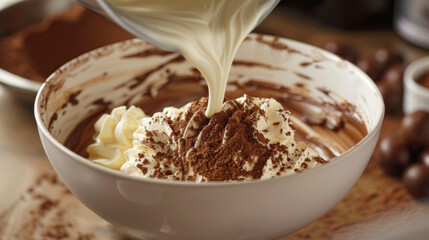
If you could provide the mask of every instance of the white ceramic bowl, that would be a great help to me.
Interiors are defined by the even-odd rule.
[[[414,61],[406,67],[404,74],[404,100],[403,105],[404,113],[408,114],[418,110],[425,110],[429,112],[429,89],[421,85],[416,82],[418,78],[422,76],[425,72],[429,71],[429,56],[427,56]]]
[[[106,101],[112,101],[115,106],[131,96],[136,96],[132,101],[140,101],[143,84],[160,84],[156,76],[133,89],[115,87],[177,56],[173,55],[138,58],[122,58],[153,47],[138,40],[129,41],[105,47],[86,54],[68,63],[52,75],[42,87],[36,99],[35,114],[42,143],[53,166],[71,191],[95,213],[129,234],[147,239],[275,239],[295,231],[317,219],[339,202],[359,178],[372,154],[378,138],[384,113],[384,107],[382,97],[371,79],[355,66],[326,51],[295,41],[268,36],[252,35],[243,44],[235,59],[271,64],[277,68],[233,67],[231,77],[254,78],[277,83],[292,87],[297,82],[306,84],[310,90],[320,87],[329,89],[356,105],[364,119],[369,133],[362,141],[340,156],[333,159],[329,163],[292,175],[265,180],[242,182],[200,183],[167,181],[130,176],[95,164],[69,150],[62,144],[73,128],[84,118],[94,110],[93,102],[102,98]],[[189,73],[191,68],[188,63],[170,63],[172,71]],[[76,91],[81,91],[76,98],[77,104],[64,104]],[[302,62],[314,62],[311,66],[303,67]],[[314,80],[303,79],[298,73],[302,73]],[[275,49],[267,43],[277,42]]]

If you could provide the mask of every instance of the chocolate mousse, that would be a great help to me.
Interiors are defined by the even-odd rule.
[[[62,65],[68,61],[84,53],[102,46],[128,39],[133,38],[133,36],[114,24],[106,20],[92,12],[76,5],[66,12],[58,15],[48,17],[42,22],[25,28],[20,31],[4,37],[0,39],[0,68],[25,78],[36,81],[43,82],[52,73]]]

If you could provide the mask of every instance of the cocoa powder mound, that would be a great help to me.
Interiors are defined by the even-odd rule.
[[[208,181],[221,181],[255,179],[261,178],[266,161],[271,159],[274,168],[284,160],[281,155],[285,156],[288,150],[286,146],[278,144],[267,144],[270,142],[254,127],[259,118],[265,114],[263,110],[256,106],[249,108],[244,106],[253,100],[250,96],[243,104],[233,99],[228,101],[229,107],[215,114],[209,120],[204,114],[208,100],[205,96],[199,100],[192,102],[190,108],[174,121],[168,118],[162,119],[154,119],[154,121],[166,121],[173,131],[168,144],[157,142],[153,136],[160,134],[155,131],[145,132],[150,137],[140,142],[151,148],[159,150],[155,157],[156,161],[166,164],[172,164],[180,169],[181,174],[176,174],[175,180],[184,180],[195,181],[197,174],[204,177]],[[164,170],[158,163],[151,177],[164,179],[169,175],[175,174]],[[137,165],[145,174],[149,171],[145,165],[149,162],[141,154],[138,159],[142,164]],[[254,166],[250,171],[246,170],[245,166]],[[170,146],[176,146],[173,150]]]
[[[63,13],[47,17],[41,22],[27,27],[15,33],[0,38],[0,68],[25,78],[39,82],[43,82],[52,73],[62,65],[72,59],[84,53],[102,46],[129,39],[134,37],[113,23],[106,20],[94,13],[79,6],[76,6]]]

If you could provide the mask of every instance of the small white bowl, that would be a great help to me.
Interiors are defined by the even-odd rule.
[[[235,59],[276,66],[272,68],[264,68],[236,66],[231,69],[231,77],[259,79],[292,87],[297,83],[305,83],[309,90],[329,89],[356,106],[364,119],[369,134],[352,148],[328,163],[300,173],[271,179],[242,182],[221,182],[199,183],[149,179],[125,174],[96,164],[76,154],[62,145],[74,127],[94,110],[93,102],[101,99],[112,102],[114,107],[134,95],[133,101],[139,101],[143,91],[140,85],[134,88],[120,87],[122,83],[153,69],[179,55],[154,56],[139,58],[124,58],[154,47],[139,40],[128,41],[108,46],[88,53],[68,63],[54,73],[40,89],[35,101],[35,115],[40,136],[45,150],[53,166],[70,190],[89,208],[100,216],[128,234],[146,239],[275,239],[293,232],[319,218],[341,200],[359,178],[372,154],[378,139],[384,114],[384,107],[381,95],[372,80],[357,67],[321,49],[294,41],[265,35],[251,35],[241,47]],[[192,72],[192,66],[184,62],[171,61],[171,66],[173,73]],[[64,104],[74,93],[74,104]],[[146,82],[159,84],[156,77]],[[303,62],[313,62],[311,66],[303,67]],[[273,42],[278,43],[273,47],[269,45]]]
[[[424,110],[429,111],[429,88],[427,88],[418,83],[417,82],[418,78],[422,76],[424,73],[429,71],[429,56],[427,56],[414,61],[406,67],[404,74],[404,100],[403,105],[404,113],[408,114],[418,110]]]
[[[60,1],[56,0],[40,0],[24,1],[12,1],[0,10],[0,34],[3,37],[13,34],[20,30],[40,22],[46,17],[54,15],[66,10],[72,6],[73,2],[69,0],[64,0]],[[2,85],[13,94],[13,96],[27,103],[33,104],[37,92],[42,84],[39,82],[19,76],[4,69],[0,68],[0,84]]]

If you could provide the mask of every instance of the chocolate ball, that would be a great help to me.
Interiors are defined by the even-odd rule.
[[[401,63],[403,62],[403,58],[401,54],[395,49],[391,47],[382,47],[377,50],[374,55],[374,58],[377,64],[381,65],[383,69],[384,69],[393,64],[397,63]]]
[[[410,152],[411,156],[412,162],[416,162],[419,161],[420,157],[422,153],[425,148],[426,147],[424,147],[420,145],[416,145],[408,144],[408,148]]]
[[[402,108],[403,94],[403,80],[404,64],[395,64],[388,68],[386,72],[383,75],[381,79],[377,84],[382,95],[384,100],[385,104],[386,113],[390,114],[391,113],[399,112]]]
[[[329,51],[349,61],[354,63],[356,61],[357,57],[357,52],[350,46],[342,42],[333,41],[325,44],[324,48]]]
[[[429,145],[429,113],[423,110],[419,110],[405,116],[401,121],[400,128],[407,140],[411,145],[424,146]]]
[[[419,162],[418,163],[414,163],[407,168],[404,173],[403,178],[403,182],[406,188],[411,195],[417,198],[419,198],[429,196],[429,167],[425,166],[423,163]]]
[[[381,78],[381,81],[385,82],[390,85],[392,85],[396,87],[401,90],[403,89],[403,76],[405,67],[404,64],[400,63],[398,63],[389,67],[383,74]]]
[[[369,75],[375,82],[379,81],[387,68],[394,64],[403,63],[403,58],[401,54],[397,51],[391,47],[384,47],[379,49],[374,53],[373,57],[368,57],[360,60],[355,64]]]
[[[402,92],[397,89],[397,87],[390,85],[392,84],[388,84],[385,82],[378,82],[377,85],[384,100],[386,113],[389,114],[395,113],[401,110],[403,97],[402,96]]]
[[[421,154],[419,158],[419,161],[428,168],[429,168],[429,147],[425,149]]]
[[[405,139],[399,136],[389,136],[382,139],[380,143],[379,150],[379,161],[380,165],[385,171],[389,175],[395,177],[400,177],[405,169],[412,161],[410,153],[407,147],[407,143],[406,143]]]
[[[375,82],[377,82],[381,73],[380,68],[375,61],[375,59],[373,58],[365,58],[361,59],[355,64],[363,71]]]
[[[376,84],[383,98],[384,103],[385,105],[385,109],[386,113],[391,113],[394,108],[392,105],[392,98],[393,100],[395,99],[393,95],[392,97],[390,94],[391,93],[390,86],[384,83],[380,82]]]

